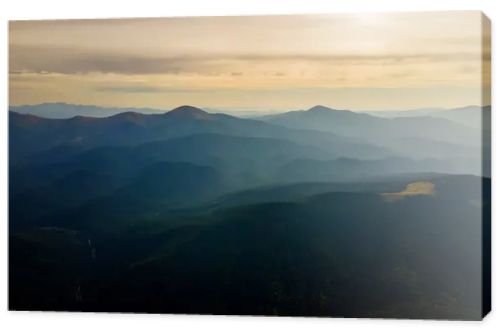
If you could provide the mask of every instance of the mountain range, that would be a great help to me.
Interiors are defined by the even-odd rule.
[[[92,117],[107,117],[126,112],[132,112],[146,114],[161,114],[168,111],[164,109],[144,108],[127,108],[105,107],[90,105],[79,105],[64,103],[42,103],[44,104],[24,105],[10,106],[9,110],[22,114],[54,119],[65,119],[77,116]],[[386,111],[382,110],[360,111],[356,111],[356,113],[362,113],[385,118],[414,117],[426,116],[430,117],[447,119],[470,127],[476,127],[480,126],[481,110],[482,108],[478,106],[467,106],[458,108],[425,108],[405,110],[398,110]],[[257,115],[261,113],[249,111],[242,112],[238,110],[238,114],[244,114],[243,118],[266,119],[283,112],[275,111],[271,115],[270,111],[266,116]],[[227,113],[224,109],[202,108],[209,113]],[[491,110],[488,106],[484,108]]]
[[[224,114],[212,114],[191,106],[183,106],[161,114],[143,114],[129,111],[107,117],[90,117],[76,116],[69,119],[50,119],[11,112],[9,117],[11,146],[10,160],[14,162],[34,154],[49,155],[57,149],[59,157],[64,156],[61,151],[79,151],[101,146],[133,146],[150,142],[208,133],[249,138],[278,139],[305,147],[311,152],[306,158],[318,158],[317,154],[322,154],[324,159],[333,159],[343,157],[358,159],[378,159],[397,156],[420,160],[431,159],[456,160],[456,169],[471,172],[477,169],[478,149],[481,145],[481,128],[466,126],[450,120],[426,116],[393,118],[389,119],[345,110],[335,110],[318,105],[306,111],[296,111],[253,119],[244,119]]]
[[[9,119],[9,304],[12,309],[279,315],[293,315],[475,319],[479,317],[481,210],[491,204],[486,201],[489,181],[482,173],[482,128],[451,119],[426,115],[390,118],[321,106],[256,118],[242,118],[220,113],[210,113],[192,106],[181,106],[170,111],[116,110],[90,118],[84,106],[44,105],[42,109],[10,108]],[[56,118],[40,117],[35,110],[69,116]],[[469,108],[457,111],[465,121]],[[481,117],[489,117],[490,108],[484,108]],[[103,110],[91,108],[96,115]]]
[[[77,116],[92,117],[107,117],[126,112],[132,112],[148,114],[161,113],[167,112],[166,110],[147,108],[125,108],[103,107],[92,105],[80,105],[64,103],[43,103],[44,104],[10,106],[9,110],[22,114],[31,115],[45,118],[56,119],[65,119]]]

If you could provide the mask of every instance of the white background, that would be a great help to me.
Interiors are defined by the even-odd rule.
[[[0,105],[5,111],[0,113],[0,226],[0,332],[5,333],[142,333],[166,332],[267,333],[324,333],[354,331],[377,333],[429,333],[438,332],[469,333],[479,331],[500,333],[500,289],[498,284],[499,272],[499,230],[495,227],[499,213],[498,202],[493,210],[493,312],[482,322],[395,320],[369,320],[253,317],[146,315],[49,313],[35,312],[7,312],[7,305],[7,172],[7,126],[8,86],[7,63],[8,20],[19,19],[84,18],[222,15],[280,14],[356,12],[365,11],[391,11],[460,10],[471,9],[484,11],[492,20],[493,34],[493,84],[497,81],[498,67],[496,63],[495,50],[499,40],[496,25],[500,18],[500,0],[452,0],[448,1],[428,0],[266,0],[239,1],[235,0],[179,0],[175,1],[127,0],[106,1],[102,0],[2,0],[0,4]],[[493,85],[493,147],[496,152],[499,147],[499,119],[496,115],[498,85]],[[499,175],[498,155],[493,152],[493,179]],[[493,188],[493,204],[497,196],[499,183],[496,179]]]

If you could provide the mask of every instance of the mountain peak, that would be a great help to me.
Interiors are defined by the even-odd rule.
[[[126,111],[128,112],[124,112],[107,117],[108,119],[121,121],[138,124],[143,124],[145,116],[145,115],[142,114],[137,112],[131,111]],[[88,117],[82,117],[88,120],[86,121],[91,120],[96,118]]]
[[[309,112],[346,112],[351,113],[351,111],[347,110],[335,109],[331,108],[321,105],[317,105],[307,110]]]
[[[178,116],[200,119],[205,119],[209,118],[209,114],[203,110],[192,106],[187,105],[183,105],[171,110],[171,111],[167,112],[166,115],[180,117]]]
[[[316,105],[306,111],[318,112],[327,111],[332,111],[333,109],[327,107],[322,105]]]

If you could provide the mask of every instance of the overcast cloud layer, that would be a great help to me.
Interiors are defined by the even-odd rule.
[[[444,12],[440,13],[408,13],[343,15],[178,18],[121,20],[17,21],[10,24],[10,105],[57,102],[104,105],[167,108],[182,104],[189,104],[214,108],[266,110],[271,109],[295,109],[317,104],[356,109],[401,109],[432,106],[449,107],[481,103],[480,83],[490,79],[481,77],[485,67],[481,62],[482,57],[489,57],[489,48],[482,49],[481,15],[477,12]]]

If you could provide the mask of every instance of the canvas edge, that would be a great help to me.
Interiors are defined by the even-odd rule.
[[[482,116],[481,126],[482,140],[482,159],[481,163],[482,181],[482,216],[481,233],[482,239],[481,262],[481,319],[487,316],[491,310],[491,176],[491,78],[491,21],[484,12],[480,12],[481,22],[481,50],[482,54],[481,65],[481,94]]]

